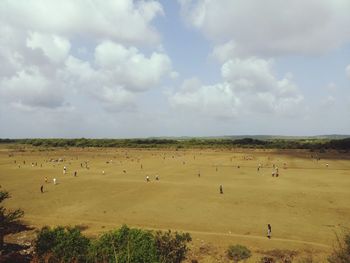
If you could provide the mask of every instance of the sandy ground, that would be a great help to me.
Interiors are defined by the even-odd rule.
[[[102,148],[43,149],[35,148],[21,149],[4,145],[0,147],[0,183],[3,189],[10,191],[12,198],[6,202],[7,207],[22,208],[25,212],[25,219],[28,223],[37,227],[45,225],[83,225],[87,227],[86,233],[92,236],[124,224],[152,229],[170,229],[190,232],[193,237],[192,254],[202,262],[225,262],[224,251],[228,245],[239,243],[247,246],[254,252],[254,256],[249,262],[254,262],[265,251],[276,249],[296,250],[302,256],[311,252],[316,262],[323,262],[331,250],[335,240],[335,232],[340,233],[344,227],[349,227],[350,209],[350,154],[328,153],[319,155],[320,159],[310,157],[313,153],[305,151],[233,150],[150,150]],[[272,237],[270,241],[266,236],[268,222],[272,227]],[[279,177],[272,177],[273,165],[278,167]],[[219,193],[219,185],[223,186],[223,194]],[[44,194],[39,191],[42,184],[44,188]],[[53,178],[57,179],[57,184],[53,185]],[[150,182],[146,182],[146,176],[150,177]]]

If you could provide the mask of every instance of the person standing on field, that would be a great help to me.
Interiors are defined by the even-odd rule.
[[[270,224],[268,224],[267,229],[268,227],[267,232],[267,236],[270,240],[271,236],[272,229]]]
[[[42,184],[40,188],[41,193],[44,193],[43,186]]]

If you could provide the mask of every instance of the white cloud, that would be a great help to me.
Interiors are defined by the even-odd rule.
[[[267,113],[277,116],[293,116],[298,115],[302,112],[303,97],[289,75],[281,79],[277,79],[272,71],[273,61],[253,58],[242,60],[240,59],[230,60],[223,65],[221,69],[223,82],[212,85],[203,85],[196,79],[188,80],[183,83],[182,87],[170,96],[170,101],[174,108],[199,112],[206,116],[231,118],[239,115]]]
[[[179,0],[184,18],[188,23],[202,32],[208,38],[218,44],[212,53],[221,60],[231,58],[232,54],[244,56],[258,55],[271,56],[287,54],[317,54],[336,48],[350,41],[350,2],[346,0],[314,0],[306,1],[302,0],[290,1],[269,0],[263,1],[258,0],[240,1],[223,0],[219,1],[211,0]]]
[[[10,100],[14,105],[25,107],[34,107],[55,108],[63,106],[63,95],[58,86],[53,87],[56,92],[52,93],[53,86],[55,85],[53,81],[48,79],[35,67],[27,68],[20,71],[15,75],[10,78],[4,78],[0,80],[0,90],[1,98]]]
[[[216,118],[231,118],[237,114],[237,108],[240,103],[239,99],[235,96],[234,92],[229,83],[220,83],[213,85],[209,85],[203,86],[198,79],[189,79],[185,80],[179,90],[171,97],[170,102],[173,107],[185,110],[189,110],[193,113]]]
[[[345,71],[348,78],[350,79],[350,64],[346,67]]]
[[[234,41],[231,40],[221,45],[216,45],[213,50],[211,54],[211,56],[215,58],[221,62],[225,62],[227,59],[237,57],[236,50],[235,51],[236,46],[234,42]]]
[[[95,59],[92,63],[78,59],[71,55],[66,61],[65,67],[60,73],[63,80],[72,88],[77,88],[81,91],[86,91],[92,96],[103,102],[106,108],[110,110],[112,109],[117,110],[135,107],[133,102],[137,93],[146,91],[153,88],[158,85],[163,77],[169,75],[171,71],[171,62],[168,56],[162,53],[153,52],[148,58],[135,47],[127,48],[119,44],[114,43],[110,41],[106,41],[97,46],[94,53]]]
[[[57,1],[53,0],[21,0],[19,1],[0,1],[0,22],[11,25],[24,31],[30,30],[47,34],[55,33],[69,38],[78,34],[81,37],[91,39],[110,39],[127,43],[155,43],[159,42],[159,35],[150,23],[158,15],[164,14],[161,4],[156,1],[141,1],[135,2],[131,0],[106,0],[102,1],[94,0],[78,0],[74,1],[66,0]]]
[[[336,101],[336,99],[332,96],[330,95],[328,96],[321,101],[321,106],[329,110],[329,108],[335,105]]]
[[[179,73],[176,71],[172,71],[170,74],[170,78],[173,79],[177,79],[179,77]]]
[[[331,82],[326,86],[326,89],[331,92],[333,92],[337,90],[337,85],[335,83]]]
[[[34,49],[41,49],[45,56],[46,56],[52,61],[56,63],[62,62],[67,56],[69,52],[71,47],[70,42],[66,39],[62,37],[55,35],[46,35],[36,32],[30,32],[26,42],[27,47]]]
[[[78,94],[100,102],[105,109],[122,111],[135,108],[135,99],[138,93],[144,92],[158,86],[164,76],[171,77],[172,68],[170,58],[162,51],[154,52],[161,46],[159,34],[151,24],[157,15],[163,15],[162,5],[157,1],[110,0],[103,1],[91,0],[86,1],[80,0],[75,1],[65,0],[60,1],[46,0],[0,1],[0,77],[2,102],[14,105],[19,109],[26,109],[30,107],[44,107],[48,109],[57,109],[61,107],[68,107],[69,96]],[[150,55],[145,54],[136,46],[145,46],[150,50]],[[73,101],[80,100],[74,97]]]
[[[135,91],[140,91],[147,90],[158,84],[162,76],[170,72],[171,66],[171,62],[169,57],[163,53],[153,52],[148,59],[134,47],[126,48],[124,46],[108,41],[109,42],[104,42],[97,46],[95,52],[95,58],[96,64],[103,70],[105,74],[110,74],[112,78],[127,89]]]

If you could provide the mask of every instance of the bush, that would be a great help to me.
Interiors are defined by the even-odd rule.
[[[9,193],[6,191],[1,190],[0,193],[0,253],[3,249],[4,243],[4,239],[5,235],[10,233],[13,231],[13,227],[14,225],[19,224],[19,220],[24,214],[24,213],[21,209],[17,209],[13,211],[11,211],[2,206],[2,202],[11,197]]]
[[[161,263],[179,263],[186,259],[186,255],[188,251],[187,243],[191,241],[192,239],[189,233],[178,234],[176,231],[173,235],[170,230],[168,232],[164,232],[158,231],[155,236],[157,251],[158,256]]]
[[[53,229],[46,227],[42,228],[38,234],[35,244],[35,251],[39,259],[43,259],[49,255],[52,255],[51,260],[54,262],[85,262],[86,260],[90,243],[89,239],[83,236],[80,231],[77,227],[71,228],[69,227],[65,228],[60,226]]]
[[[227,251],[228,258],[234,261],[234,262],[238,262],[242,260],[249,259],[247,258],[251,257],[251,251],[247,248],[245,246],[239,245],[238,244],[234,246],[230,246]]]
[[[259,263],[275,263],[276,262],[274,258],[270,257],[267,257],[265,256],[261,258],[260,259]]]
[[[337,236],[337,239],[338,243],[336,248],[335,246],[333,253],[329,256],[328,261],[328,262],[333,263],[349,263],[350,261],[350,234],[345,234],[342,240]]]
[[[297,254],[297,252],[292,250],[280,249],[273,249],[275,250],[265,251],[264,254],[268,256],[267,259],[272,259],[276,261],[270,261],[273,262],[277,262],[290,263],[294,260],[293,259]],[[263,262],[262,260],[261,262]],[[268,260],[267,262],[269,262]]]
[[[119,230],[107,232],[92,244],[89,255],[89,262],[107,262],[130,263],[149,263],[158,262],[158,259],[155,240],[151,232],[138,229],[131,229],[124,225]]]

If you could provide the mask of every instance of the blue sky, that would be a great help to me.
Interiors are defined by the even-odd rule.
[[[346,0],[297,0],[289,1],[269,0],[182,0],[174,1],[90,0],[86,1],[21,0],[0,2],[0,117],[0,138],[47,137],[65,137],[122,138],[160,136],[206,136],[252,134],[295,135],[350,134],[350,2]]]

